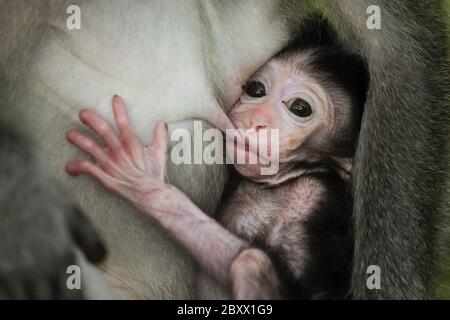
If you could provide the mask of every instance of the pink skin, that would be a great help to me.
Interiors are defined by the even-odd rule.
[[[66,168],[67,172],[72,176],[86,174],[99,183],[107,190],[125,199],[147,215],[154,219],[159,223],[195,257],[202,267],[215,276],[218,281],[225,286],[230,286],[230,271],[233,262],[244,249],[248,247],[248,243],[238,238],[200,210],[186,195],[168,182],[166,167],[168,142],[168,134],[167,127],[163,122],[159,122],[155,129],[153,141],[148,147],[142,146],[134,134],[129,120],[127,111],[122,98],[115,96],[112,102],[116,124],[121,134],[118,138],[109,124],[92,110],[85,109],[80,112],[80,120],[100,136],[108,147],[103,148],[90,138],[77,131],[70,131],[67,135],[68,141],[92,157],[93,162],[85,160],[76,160],[69,163]]]
[[[137,205],[143,205],[143,200],[147,198],[149,193],[155,192],[166,187],[168,181],[166,171],[168,132],[165,124],[160,122],[156,125],[152,144],[147,147],[143,147],[134,134],[129,121],[128,114],[122,99],[116,96],[113,100],[113,108],[116,124],[120,132],[120,137],[117,137],[109,123],[103,119],[93,111],[89,109],[83,109],[80,113],[80,120],[100,136],[106,144],[107,148],[102,148],[92,139],[74,130],[67,134],[67,140],[89,155],[94,159],[94,163],[86,160],[76,160],[69,163],[66,168],[67,172],[74,177],[80,174],[86,174],[103,185],[105,189],[120,196]]]
[[[260,69],[251,79],[265,84],[267,96],[259,98],[248,97],[244,92],[229,114],[231,121],[237,129],[257,132],[263,129],[279,129],[279,154],[269,156],[278,158],[281,168],[298,157],[297,152],[309,137],[316,137],[325,136],[334,129],[335,122],[335,109],[325,89],[311,76],[305,71],[300,76],[298,72],[279,60],[273,59]],[[287,110],[286,102],[296,98],[302,98],[309,102],[314,110],[312,116],[305,119],[296,116]],[[240,174],[253,180],[260,181],[275,178],[261,176],[261,163],[255,164],[240,164],[235,166]],[[255,150],[250,150],[246,152],[255,152]]]

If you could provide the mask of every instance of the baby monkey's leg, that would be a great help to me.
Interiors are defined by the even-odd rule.
[[[272,262],[268,256],[262,250],[250,248],[243,251],[238,256],[233,262],[230,269],[230,276],[232,284],[232,295],[234,299],[242,300],[279,299],[281,298],[282,287]]]

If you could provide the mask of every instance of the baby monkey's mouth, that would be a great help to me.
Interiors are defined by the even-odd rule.
[[[251,144],[249,140],[250,139],[245,139],[245,141],[238,141],[234,140],[234,149],[236,152],[245,151],[245,152],[247,156],[250,152],[258,157],[259,157],[259,151],[257,143],[252,142]]]
[[[225,135],[227,150],[227,155],[228,161],[246,171],[249,170],[245,176],[247,176],[251,172],[252,177],[256,172],[261,170],[261,168],[270,167],[272,163],[278,163],[278,159],[273,159],[272,154],[272,144],[277,142],[271,140],[272,130],[268,129],[264,130],[260,130],[253,128],[247,128],[241,123],[230,118],[236,129],[232,132],[227,130]]]
[[[250,144],[246,139],[244,148],[246,152],[249,152],[250,146]]]
[[[249,138],[244,141],[234,141],[234,163],[240,165],[259,165],[270,162],[272,160],[270,154],[270,147],[269,152],[260,150],[257,141],[249,141]],[[243,161],[242,160],[246,161],[243,163],[239,163]]]

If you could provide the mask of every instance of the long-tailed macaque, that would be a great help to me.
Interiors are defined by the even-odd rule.
[[[108,190],[122,197],[155,220],[190,252],[200,266],[196,296],[201,299],[222,298],[253,299],[288,298],[328,299],[347,298],[349,294],[353,241],[351,218],[352,203],[351,190],[351,169],[368,83],[364,64],[357,56],[353,57],[330,46],[304,46],[285,50],[267,63],[244,85],[242,94],[229,115],[234,126],[244,137],[230,140],[231,159],[240,151],[245,155],[243,163],[235,163],[235,168],[245,178],[228,184],[229,195],[223,200],[215,220],[203,212],[181,191],[170,184],[166,171],[168,138],[167,127],[161,123],[156,126],[153,141],[149,147],[143,147],[134,134],[123,100],[116,96],[113,100],[115,122],[121,137],[116,136],[111,126],[92,110],[81,110],[80,119],[102,137],[108,148],[103,148],[87,136],[77,131],[70,131],[67,139],[92,157],[95,161],[75,160],[68,164],[67,171],[72,175],[88,174]],[[279,166],[273,174],[264,174],[262,161],[249,162],[251,152],[256,160],[262,157],[263,150],[257,147],[260,140],[266,138],[268,142],[268,158],[276,160]],[[268,134],[278,134],[274,139],[268,139]]]
[[[66,143],[64,133],[68,127],[77,127],[80,108],[89,106],[109,122],[114,123],[109,101],[115,93],[124,97],[136,136],[143,145],[152,140],[150,133],[158,120],[168,122],[170,132],[179,127],[192,128],[192,118],[200,119],[222,129],[230,125],[221,121],[237,99],[246,80],[306,27],[305,19],[313,13],[322,13],[349,52],[359,54],[367,65],[370,82],[353,169],[354,197],[353,221],[355,233],[351,285],[351,295],[355,298],[426,298],[432,296],[438,255],[439,226],[446,204],[448,120],[448,49],[442,1],[411,1],[405,2],[356,0],[342,1],[253,0],[243,1],[160,1],[102,0],[90,1],[0,0],[0,88],[1,118],[13,129],[34,140],[34,154],[41,163],[38,167],[29,153],[20,151],[11,157],[7,146],[13,144],[20,150],[30,148],[24,143],[15,143],[10,134],[1,135],[0,144],[1,188],[0,285],[1,296],[8,298],[35,297],[72,297],[66,290],[66,267],[76,256],[83,275],[81,295],[88,298],[104,297],[107,293],[126,298],[188,298],[193,296],[193,267],[188,255],[159,228],[122,201],[116,199],[87,179],[69,179],[64,172],[65,162],[78,156]],[[168,175],[172,183],[189,195],[204,212],[211,213],[216,211],[227,177],[225,165],[174,166],[168,163]],[[77,206],[89,216],[105,241],[110,255],[100,267],[105,279],[85,259],[69,236],[75,225],[62,222]],[[41,186],[52,185],[54,178],[67,191],[39,192],[19,186],[33,185],[35,179],[42,179]],[[367,270],[371,265],[379,266],[381,286],[379,290],[367,286]],[[368,27],[370,5],[379,6],[380,29]],[[79,7],[80,28],[68,28],[67,18],[76,19],[77,11],[67,10],[72,4]],[[25,218],[29,227],[22,229]],[[66,198],[67,205],[56,198]],[[49,286],[56,290],[39,290]]]

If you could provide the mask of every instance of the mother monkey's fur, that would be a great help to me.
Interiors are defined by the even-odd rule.
[[[69,180],[63,173],[64,162],[74,157],[74,152],[64,140],[64,131],[75,126],[78,110],[89,105],[110,120],[109,101],[114,94],[123,95],[130,109],[130,115],[139,137],[147,143],[150,139],[151,128],[157,120],[169,121],[172,127],[192,127],[192,122],[185,119],[200,118],[220,127],[224,123],[216,123],[221,106],[227,112],[239,94],[242,83],[301,30],[302,20],[311,13],[321,11],[338,31],[349,50],[361,54],[368,64],[371,82],[359,143],[355,169],[355,244],[352,297],[357,298],[427,298],[433,294],[433,275],[436,269],[440,217],[443,216],[448,160],[447,146],[449,121],[447,40],[441,1],[322,1],[269,0],[263,1],[66,1],[0,1],[1,115],[10,125],[34,138],[38,156],[51,174],[64,186],[98,227],[109,249],[109,257],[101,267],[107,277],[104,282],[91,266],[83,268],[84,297],[104,297],[108,285],[118,297],[151,298],[186,298],[192,295],[191,265],[184,254],[153,225],[132,213],[132,209],[87,181]],[[48,297],[46,290],[20,290],[26,273],[39,274],[42,268],[63,268],[65,252],[78,254],[73,245],[51,246],[27,260],[19,253],[41,251],[43,244],[58,243],[68,234],[67,223],[60,223],[61,211],[73,211],[70,205],[57,202],[54,196],[15,189],[22,197],[6,198],[2,189],[0,239],[0,282],[13,289],[0,294],[7,297]],[[182,168],[172,166],[169,173],[174,182],[189,194],[205,211],[214,212],[227,176],[224,166],[190,165]],[[5,134],[0,137],[0,181],[20,181],[19,186],[34,181],[36,171],[22,169],[31,165],[26,143]],[[65,9],[71,4],[79,4],[82,11],[82,30],[67,30]],[[382,270],[381,290],[368,290],[366,286],[366,268],[377,264]],[[368,5],[381,6],[382,30],[369,30],[366,25]],[[55,203],[55,208],[29,216],[27,228],[18,227],[37,204]],[[79,263],[84,266],[85,258],[79,254]],[[40,180],[50,179],[40,173]],[[18,148],[4,148],[12,144]]]

